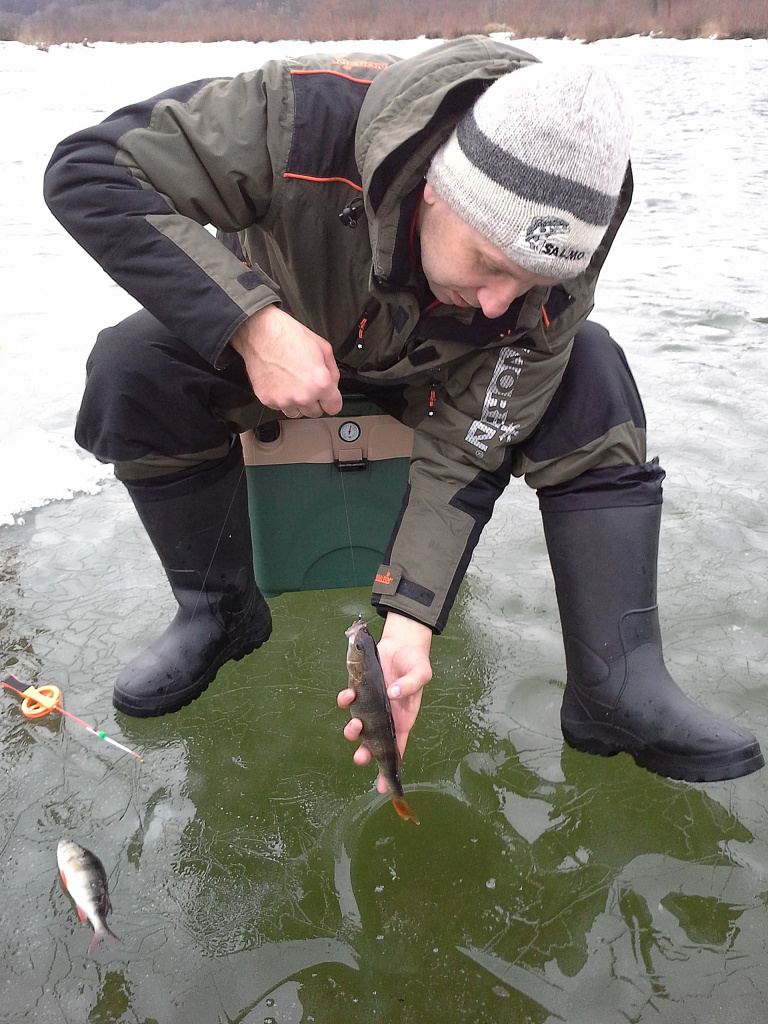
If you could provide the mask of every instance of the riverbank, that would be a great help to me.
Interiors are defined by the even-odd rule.
[[[272,41],[295,38],[298,30],[305,40],[450,38],[469,33],[506,32],[511,39],[529,38],[574,39],[586,42],[639,35],[681,39],[704,38],[766,38],[768,34],[768,0],[551,0],[545,5],[533,5],[524,0],[480,0],[470,5],[463,0],[398,0],[379,6],[357,0],[293,0],[275,5],[266,2],[171,0],[146,6],[129,0],[100,0],[94,3],[42,5],[26,14],[0,11],[0,39],[19,41],[44,47],[53,44],[107,41],[123,43],[160,42]],[[7,7],[20,6],[6,0]]]

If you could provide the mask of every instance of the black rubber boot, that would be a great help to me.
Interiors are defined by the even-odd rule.
[[[170,482],[128,482],[126,486],[169,579],[179,609],[165,632],[121,671],[114,688],[113,703],[118,710],[135,717],[152,717],[179,710],[203,693],[225,662],[240,659],[265,643],[271,632],[271,611],[255,583],[246,484],[239,440],[226,459],[210,468]]]
[[[657,559],[661,504],[641,506],[542,512],[545,535],[555,581],[566,655],[567,679],[561,714],[562,733],[568,744],[580,751],[607,756],[626,751],[637,764],[663,776],[694,782],[735,778],[754,772],[765,764],[757,739],[748,730],[720,719],[698,706],[679,689],[664,665],[656,599]]]

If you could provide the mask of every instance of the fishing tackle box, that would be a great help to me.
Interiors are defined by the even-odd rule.
[[[407,481],[414,432],[386,413],[368,397],[347,394],[339,416],[272,421],[242,435],[247,481],[256,582],[267,598],[284,592],[366,586],[372,584],[398,515]]]

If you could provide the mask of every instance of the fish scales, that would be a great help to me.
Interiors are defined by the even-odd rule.
[[[106,873],[101,860],[92,852],[72,840],[64,838],[59,841],[57,848],[57,861],[63,884],[75,903],[79,919],[83,924],[89,921],[94,928],[94,935],[89,948],[89,952],[92,956],[98,949],[121,946],[119,940],[106,924],[106,917],[112,910]]]
[[[349,709],[351,717],[360,719],[363,724],[362,740],[376,761],[382,776],[387,783],[395,810],[403,819],[410,819],[418,824],[418,818],[405,795],[401,783],[401,772],[402,764],[390,704],[375,642],[363,621],[359,619],[346,632],[348,639],[347,664],[349,675],[349,687],[355,690],[356,697]]]

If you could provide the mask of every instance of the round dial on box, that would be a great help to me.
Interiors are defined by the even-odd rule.
[[[361,428],[355,421],[345,421],[339,428],[338,432],[341,439],[346,442],[353,442],[358,440],[361,434]]]

